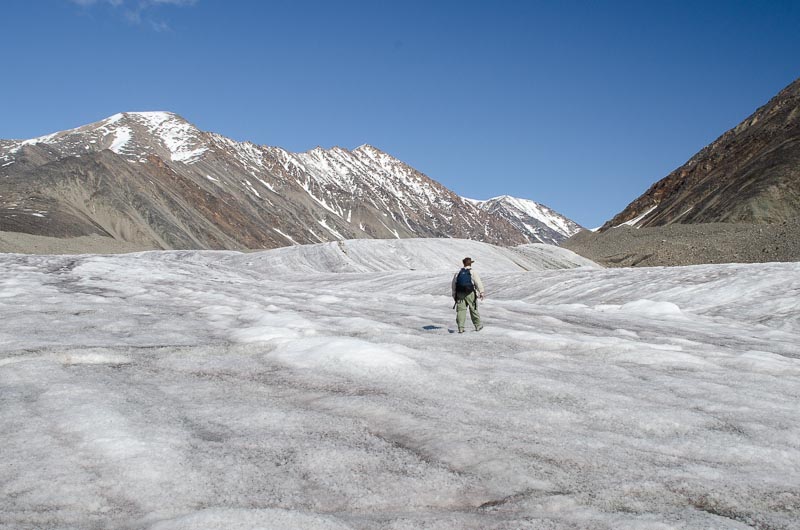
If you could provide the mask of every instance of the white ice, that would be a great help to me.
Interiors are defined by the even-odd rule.
[[[644,212],[637,217],[629,220],[615,227],[624,226],[630,226],[636,228],[638,228],[637,224],[641,221],[656,209],[659,205],[654,205],[649,209]]]
[[[119,127],[115,132],[114,140],[113,141],[109,148],[112,151],[118,154],[124,154],[123,150],[130,140],[132,136],[132,130],[128,127]]]
[[[488,528],[798,528],[800,504],[800,263],[700,266],[677,268],[600,269],[564,250],[535,244],[511,250],[460,240],[340,241],[257,253],[179,251],[107,256],[0,256],[0,529],[90,528],[217,529],[274,528],[333,529]],[[485,330],[455,335],[449,282],[464,254],[474,257],[489,295],[480,306]]]

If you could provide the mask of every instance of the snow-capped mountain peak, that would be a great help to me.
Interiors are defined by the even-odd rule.
[[[501,195],[484,201],[471,201],[478,207],[494,215],[501,215],[527,236],[530,242],[537,242],[557,244],[573,235],[582,229],[581,226],[548,207],[534,201],[505,195]]]
[[[129,112],[119,113],[97,122],[88,125],[27,140],[15,141],[0,159],[9,165],[14,162],[18,153],[25,147],[43,147],[57,151],[60,157],[77,156],[90,152],[108,149],[133,161],[143,162],[148,155],[154,154],[162,156],[174,162],[192,163],[202,156],[208,149],[206,134],[176,114],[168,112],[159,111],[155,112]]]
[[[202,132],[191,124],[176,114],[162,111],[152,112],[130,112],[115,115],[102,122],[106,128],[111,128],[116,130],[111,150],[120,154],[128,154],[131,150],[128,146],[128,141],[132,140],[134,135],[132,131],[140,127],[152,138],[160,141],[162,147],[169,151],[170,161],[190,163],[196,160],[209,149]]]
[[[89,125],[25,141],[0,141],[0,176],[19,183],[19,190],[0,196],[0,213],[5,204],[12,212],[5,221],[0,214],[0,230],[50,234],[53,226],[65,226],[63,238],[96,233],[159,248],[263,248],[349,239],[441,237],[471,239],[507,246],[528,243],[556,243],[568,237],[570,227],[548,209],[533,221],[536,203],[509,198],[474,203],[466,200],[414,168],[369,143],[354,149],[318,147],[298,154],[281,148],[236,141],[215,133],[204,132],[172,112],[121,112]],[[45,217],[47,222],[15,214],[20,210]]]

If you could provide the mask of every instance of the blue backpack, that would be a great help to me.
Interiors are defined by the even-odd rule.
[[[470,269],[462,268],[459,272],[456,279],[456,293],[458,294],[465,295],[474,292],[474,286],[472,281]]]

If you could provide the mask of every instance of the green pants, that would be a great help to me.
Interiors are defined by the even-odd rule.
[[[476,295],[474,292],[469,294],[462,298],[457,298],[456,304],[457,316],[456,320],[459,332],[463,330],[465,322],[467,309],[469,309],[471,320],[476,330],[482,327],[476,301]]]

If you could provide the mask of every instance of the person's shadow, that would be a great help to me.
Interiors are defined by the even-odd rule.
[[[447,329],[448,333],[455,333],[455,330],[451,329],[448,329],[442,326],[431,325],[427,325],[422,327],[423,330],[428,331],[435,331],[440,330]]]

